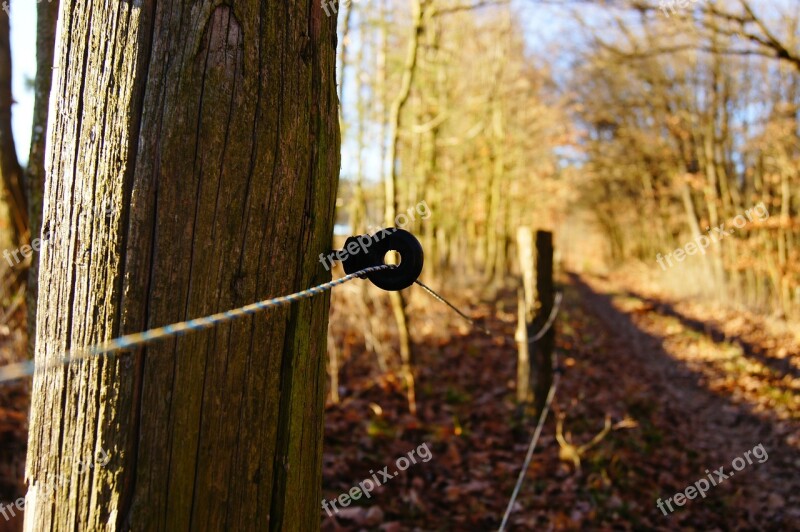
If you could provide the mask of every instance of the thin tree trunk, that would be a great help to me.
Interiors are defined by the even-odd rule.
[[[4,199],[7,205],[11,221],[11,235],[12,245],[17,246],[25,244],[29,241],[28,213],[24,187],[22,169],[19,165],[11,123],[13,98],[12,93],[12,61],[11,57],[9,16],[4,12],[0,17],[0,177],[3,185]]]
[[[683,182],[679,186],[683,206],[686,219],[691,231],[693,240],[699,239],[703,233],[699,225],[690,190],[688,183],[686,173],[682,178]],[[715,278],[709,266],[706,254],[702,256],[703,267],[706,277],[710,285],[714,286],[715,293],[718,288]]]
[[[215,312],[315,285],[331,277],[316,259],[330,244],[339,164],[339,136],[335,80],[335,17],[324,17],[319,2],[287,4],[249,0],[230,5],[197,4],[188,12],[181,3],[161,2],[88,4],[64,3],[60,19],[47,154],[43,226],[55,235],[42,252],[36,352],[37,364],[59,359],[65,351],[116,336]],[[319,527],[326,336],[329,297],[320,296],[271,312],[147,347],[38,374],[34,380],[27,472],[26,528],[32,530],[243,530],[251,527],[313,530]],[[103,450],[109,460],[103,467],[81,468],[75,464]],[[69,480],[52,489],[55,475]]]
[[[399,142],[399,134],[402,112],[408,100],[413,82],[416,69],[420,37],[423,31],[423,8],[420,0],[411,0],[412,25],[409,35],[409,40],[403,70],[400,89],[391,104],[389,112],[389,127],[388,152],[387,159],[389,166],[388,174],[385,180],[385,222],[388,228],[394,226],[397,213],[396,184],[397,178],[397,153]]]
[[[419,40],[423,30],[423,8],[420,0],[411,0],[412,23],[402,77],[400,90],[391,104],[389,114],[389,133],[387,158],[389,169],[385,181],[385,223],[388,228],[396,225],[397,207],[396,189],[397,173],[397,154],[402,112],[409,98],[417,63]],[[411,413],[416,414],[415,385],[413,371],[413,358],[404,299],[400,292],[390,292],[390,301],[397,326],[403,375],[406,382],[409,407]]]
[[[342,137],[344,138],[345,129],[344,110],[344,93],[346,77],[346,69],[348,65],[348,51],[350,28],[350,24],[353,11],[352,2],[348,0],[342,2],[344,6],[342,21],[342,42],[341,40],[338,62],[338,69],[339,85],[338,89],[339,103],[339,112],[340,126],[342,130]]]
[[[53,74],[53,60],[59,4],[59,0],[37,3],[37,35],[36,39],[37,71],[34,90],[35,96],[31,141],[27,169],[26,186],[31,239],[40,238],[43,207],[42,200],[44,191],[46,134],[51,86]],[[35,333],[38,292],[39,258],[40,252],[34,249],[28,274],[27,298],[28,324],[28,349],[32,358],[35,351]]]
[[[380,0],[379,19],[384,22],[380,23],[379,42],[376,53],[376,75],[375,90],[377,96],[375,104],[376,118],[379,122],[380,168],[381,175],[383,175],[386,163],[388,151],[386,141],[386,135],[388,127],[387,121],[388,121],[386,110],[388,98],[387,81],[387,65],[388,47],[387,4],[388,0]],[[383,207],[385,212],[386,206]]]
[[[366,110],[367,102],[362,101],[362,97],[364,69],[364,47],[363,43],[358,49],[355,74],[355,102],[357,114],[357,167],[350,208],[350,225],[354,235],[363,234],[366,230],[366,202],[363,183],[364,173],[365,130],[366,124]],[[362,22],[359,37],[362,41],[365,39],[364,25]],[[370,41],[370,45],[375,44]]]

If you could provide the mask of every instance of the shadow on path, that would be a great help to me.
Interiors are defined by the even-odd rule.
[[[689,317],[675,309],[673,305],[627,290],[624,295],[636,298],[652,306],[657,313],[677,319],[686,327],[703,334],[715,343],[727,342],[740,346],[745,356],[754,360],[771,369],[781,377],[789,375],[793,378],[800,378],[800,370],[792,365],[789,357],[781,359],[770,357],[765,349],[755,344],[748,342],[737,336],[730,336],[712,324]]]
[[[618,344],[603,351],[603,363],[611,364],[619,380],[612,385],[624,390],[636,380],[655,406],[657,422],[667,424],[659,428],[675,442],[683,442],[682,453],[688,453],[701,468],[696,471],[662,471],[671,485],[660,485],[662,497],[669,497],[705,476],[702,468],[732,470],[730,461],[761,443],[768,452],[769,459],[761,464],[755,462],[741,471],[744,480],[730,479],[711,489],[706,499],[691,501],[668,518],[659,515],[665,528],[680,528],[688,525],[708,528],[714,524],[725,528],[782,529],[800,529],[800,479],[798,450],[787,442],[787,436],[799,430],[798,424],[779,419],[770,413],[755,413],[749,403],[733,401],[731,397],[711,391],[703,384],[704,376],[672,357],[663,346],[663,339],[640,330],[630,316],[614,307],[611,296],[598,292],[578,275],[570,273],[569,278],[579,293],[582,305],[602,322]],[[664,445],[655,445],[646,458],[664,469],[675,450]],[[673,308],[674,315],[697,330],[708,331],[705,324],[679,315]],[[711,331],[712,339],[719,341],[725,338],[723,333]],[[753,346],[749,346],[750,356],[764,356]]]

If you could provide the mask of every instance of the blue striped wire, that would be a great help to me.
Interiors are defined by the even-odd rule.
[[[45,366],[37,367],[33,361],[27,361],[0,367],[0,383],[15,380],[33,375],[35,371],[68,364],[85,359],[105,355],[167,338],[180,336],[190,332],[207,329],[221,323],[227,322],[262,311],[281,306],[320,294],[357,278],[362,278],[367,274],[396,267],[392,265],[381,265],[367,268],[333,281],[326,283],[289,295],[261,301],[239,308],[187,321],[172,324],[138,333],[127,335],[85,348],[73,350],[69,355]]]

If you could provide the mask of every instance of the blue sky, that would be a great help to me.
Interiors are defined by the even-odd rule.
[[[18,154],[21,164],[26,164],[28,157],[28,149],[30,142],[34,97],[33,88],[26,85],[35,78],[36,72],[35,42],[36,36],[36,0],[11,0],[10,12],[12,63],[12,93],[16,103],[12,108],[12,126]],[[5,16],[4,12],[0,12],[0,16]]]

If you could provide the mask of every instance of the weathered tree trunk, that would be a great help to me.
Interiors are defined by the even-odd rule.
[[[330,245],[339,162],[339,135],[335,81],[336,17],[322,16],[320,2],[239,2],[234,6],[203,3],[145,2],[64,3],[60,18],[47,153],[43,228],[54,233],[50,244],[42,248],[36,351],[37,363],[55,360],[67,349],[306,288],[330,278],[316,258]],[[319,523],[324,367],[328,298],[320,297],[142,349],[42,373],[35,377],[28,458],[26,525],[30,530],[179,530],[316,529]],[[90,468],[75,466],[103,450],[109,463]]]
[[[45,173],[45,159],[46,135],[49,107],[49,99],[53,74],[53,61],[59,4],[59,0],[37,3],[37,22],[36,51],[37,71],[34,90],[35,98],[31,139],[25,184],[28,203],[28,213],[31,239],[41,237],[41,227]],[[38,297],[39,251],[33,249],[28,276],[28,283],[26,297],[28,316],[28,343],[31,356],[34,352],[35,338],[36,312]]]

